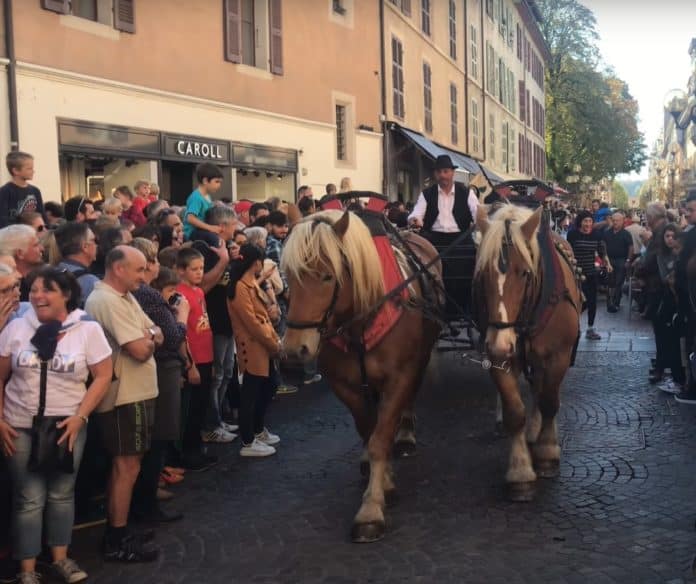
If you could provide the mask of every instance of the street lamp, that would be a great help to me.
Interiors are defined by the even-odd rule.
[[[696,38],[693,38],[690,45],[689,52],[692,64],[692,72],[689,79],[687,93],[679,89],[673,89],[666,94],[664,102],[664,108],[673,118],[676,127],[681,130],[686,130],[691,123],[696,121]],[[696,126],[691,130],[690,137],[692,141],[696,146]]]

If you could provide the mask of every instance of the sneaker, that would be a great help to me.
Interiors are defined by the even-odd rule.
[[[35,572],[22,572],[18,574],[15,583],[20,584],[41,584],[41,577],[39,573]]]
[[[82,570],[75,561],[70,558],[67,558],[53,563],[52,567],[56,574],[68,584],[72,584],[86,580],[88,576],[87,573]]]
[[[675,395],[677,395],[681,393],[683,389],[682,385],[673,381],[667,381],[657,386],[658,389],[663,392]]]
[[[276,391],[276,395],[286,395],[293,394],[298,392],[298,388],[295,386],[287,384],[281,384]]]
[[[682,392],[679,394],[675,394],[675,400],[680,403],[690,405],[696,405],[696,392],[687,390]]]
[[[602,337],[593,329],[588,329],[585,335],[586,339],[591,340],[601,340]]]
[[[201,438],[203,442],[214,443],[227,443],[231,442],[237,438],[237,435],[231,432],[229,432],[221,427],[220,427],[208,432],[204,431],[201,431]]]
[[[321,381],[322,379],[322,375],[318,373],[317,373],[312,376],[307,378],[306,377],[302,384],[307,385],[317,383]]]
[[[156,560],[159,555],[159,550],[149,545],[139,538],[132,534],[126,536],[119,542],[110,541],[109,538],[105,538],[103,555],[105,561],[115,561],[129,563],[151,562]]]
[[[280,442],[280,436],[273,434],[265,427],[261,433],[256,435],[255,438],[260,441],[269,446],[274,446]]]
[[[235,424],[230,424],[226,422],[222,421],[221,424],[222,429],[223,429],[229,433],[233,433],[238,431],[239,430],[239,426]]]
[[[276,449],[271,446],[264,443],[257,439],[255,439],[250,445],[243,445],[240,451],[240,455],[243,457],[266,457],[276,453]]]

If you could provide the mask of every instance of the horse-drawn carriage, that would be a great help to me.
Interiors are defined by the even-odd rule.
[[[390,460],[391,453],[407,455],[415,453],[414,399],[443,328],[451,341],[459,323],[467,330],[479,329],[481,337],[469,334],[468,344],[485,347],[490,354],[491,372],[501,398],[505,425],[513,440],[506,480],[514,500],[530,500],[536,478],[557,475],[560,454],[555,425],[560,383],[570,363],[578,334],[580,295],[574,267],[550,232],[549,222],[542,220],[542,206],[535,211],[519,205],[502,204],[489,218],[488,208],[480,206],[475,225],[444,249],[437,250],[425,238],[410,231],[398,231],[384,217],[385,196],[357,191],[322,201],[324,211],[294,222],[283,252],[282,264],[291,288],[284,348],[289,357],[304,360],[318,357],[320,367],[339,398],[349,407],[365,447],[364,468],[369,464],[369,481],[353,525],[352,537],[355,542],[370,542],[383,538],[385,497],[395,489]],[[500,197],[529,203],[542,195],[544,183],[500,184],[495,190]],[[518,386],[519,375],[526,374],[536,398],[534,414],[527,419]],[[343,210],[347,200],[365,199],[364,208],[357,215]],[[478,253],[467,242],[476,227],[481,235]],[[448,308],[446,301],[448,289],[456,295]],[[443,262],[447,281],[442,280]],[[536,444],[530,452],[528,441]]]

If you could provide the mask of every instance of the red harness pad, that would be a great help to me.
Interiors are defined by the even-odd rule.
[[[379,310],[366,329],[363,338],[366,352],[372,349],[395,327],[403,312],[403,308],[397,305],[392,301],[387,301]],[[373,241],[380,259],[384,284],[385,294],[403,283],[403,276],[399,267],[393,250],[387,236],[373,236]],[[343,351],[348,352],[350,348],[344,337],[333,337],[330,342]],[[406,288],[401,294],[404,299],[408,296]]]

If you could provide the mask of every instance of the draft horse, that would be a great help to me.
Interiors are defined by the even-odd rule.
[[[485,339],[486,350],[493,362],[500,365],[489,370],[498,390],[503,410],[503,424],[512,438],[506,480],[510,498],[517,501],[529,501],[534,497],[536,477],[549,478],[558,476],[561,450],[558,442],[556,418],[560,403],[560,386],[573,358],[579,333],[581,298],[571,251],[544,226],[540,226],[543,211],[541,207],[534,212],[526,208],[509,204],[503,206],[489,218],[486,207],[479,207],[476,221],[482,237],[478,252],[473,285],[476,320]],[[518,383],[521,374],[525,375],[530,383],[535,401],[534,415],[528,418]]]
[[[336,394],[351,411],[358,432],[364,443],[369,463],[369,480],[351,530],[352,541],[363,543],[380,540],[385,534],[385,497],[395,490],[390,455],[399,426],[405,423],[407,431],[413,426],[409,412],[428,365],[432,349],[439,335],[440,325],[419,310],[404,309],[390,331],[373,347],[364,347],[364,332],[375,315],[375,306],[383,305],[386,293],[380,260],[369,229],[356,214],[334,210],[317,213],[293,225],[283,250],[282,267],[288,279],[290,294],[287,321],[288,328],[283,340],[283,348],[289,359],[308,361],[318,355],[319,366]],[[437,256],[436,250],[424,239],[411,234],[409,247],[426,263]],[[408,303],[415,304],[423,297],[425,287],[414,280],[408,287]],[[342,347],[333,342],[340,337]],[[439,264],[434,275],[439,277]]]

